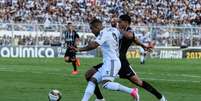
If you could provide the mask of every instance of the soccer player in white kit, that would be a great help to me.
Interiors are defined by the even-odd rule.
[[[74,48],[74,50],[79,51],[86,51],[94,49],[98,47],[99,46],[101,47],[103,55],[103,63],[102,67],[98,69],[98,70],[92,77],[89,81],[84,95],[82,99],[82,101],[88,101],[90,98],[94,93],[95,88],[96,84],[102,84],[103,88],[115,91],[118,91],[130,94],[134,99],[134,100],[139,101],[138,89],[136,88],[129,88],[120,84],[116,82],[113,82],[115,78],[116,78],[121,67],[121,64],[119,58],[119,40],[121,36],[120,32],[115,28],[114,27],[104,28],[102,27],[102,23],[100,20],[96,19],[95,19],[90,23],[90,27],[91,29],[93,34],[98,37],[96,37],[95,41],[89,43],[88,46],[81,48]]]

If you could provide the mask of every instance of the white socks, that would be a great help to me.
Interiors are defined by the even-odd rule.
[[[108,82],[104,84],[103,87],[110,90],[119,91],[130,94],[132,93],[132,89],[127,87],[115,82]],[[90,98],[94,93],[95,88],[95,84],[93,82],[89,81],[86,89],[83,97],[81,101],[88,101]]]
[[[89,81],[87,87],[85,91],[85,93],[81,101],[88,101],[90,98],[94,93],[95,88],[95,84],[93,82]]]
[[[140,57],[140,61],[143,62],[144,62],[144,52]]]
[[[110,90],[119,91],[126,93],[131,94],[132,90],[132,89],[127,87],[115,82],[107,82],[107,83],[103,85],[103,87]]]

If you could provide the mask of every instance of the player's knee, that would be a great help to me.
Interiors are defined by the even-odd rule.
[[[70,59],[71,62],[75,62],[76,61],[76,57],[75,59],[74,57]]]
[[[70,61],[69,57],[64,57],[64,61],[66,62],[70,62]]]
[[[89,82],[90,81],[97,85],[98,83],[97,79],[92,77],[93,78],[90,78]]]
[[[97,72],[96,69],[92,68],[85,73],[85,78],[88,82],[90,79],[90,77],[91,79],[93,75]]]
[[[140,86],[142,86],[142,80],[138,78],[140,77],[137,76],[133,76],[129,78],[130,81]]]
[[[119,84],[114,82],[108,81],[106,81],[102,83],[102,87],[109,90],[118,91],[119,89]]]
[[[91,77],[86,71],[85,75],[85,79],[88,81],[89,81]]]
[[[103,80],[101,83],[103,88],[108,88],[108,84],[112,81],[108,80]]]

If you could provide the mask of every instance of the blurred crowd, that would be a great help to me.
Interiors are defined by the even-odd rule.
[[[78,23],[82,22],[85,23],[89,21],[94,17],[98,18],[104,21],[104,23],[108,23],[112,17],[116,17],[122,14],[126,13],[132,15],[132,24],[137,25],[147,25],[151,24],[151,25],[155,24],[159,25],[164,24],[200,24],[201,14],[201,0],[0,0],[0,22],[9,23],[35,23],[46,24],[47,28],[51,24],[64,24],[68,21],[78,22]]]
[[[155,41],[157,46],[183,46],[181,47],[193,46],[200,47],[201,45],[201,27],[194,28],[190,28],[186,27],[187,28],[177,27],[173,27],[175,28],[169,27],[158,27],[150,29],[148,33],[149,33],[152,35],[150,36],[153,41]]]
[[[1,37],[0,35],[0,46],[21,46],[19,45],[27,46],[32,45],[45,46],[43,45],[52,46],[61,46],[62,42],[60,38],[61,37],[45,36],[40,36],[36,37],[36,36],[34,37],[30,35],[31,36],[19,35],[15,35],[13,39],[11,36],[5,35]]]
[[[12,37],[7,35],[2,35],[4,36],[0,36],[0,46],[28,46],[32,45],[45,46],[59,46],[63,47],[65,46],[64,43],[64,37],[56,36],[45,36],[41,35],[37,37],[38,36],[34,36],[28,35],[30,36],[20,35],[15,35],[13,39]],[[79,46],[84,46],[86,45],[91,41],[95,39],[95,37],[91,35],[81,35],[80,39],[80,43]]]
[[[201,23],[201,0],[0,0],[0,30],[2,29],[19,31],[23,30],[28,31],[62,31],[62,27],[57,24],[65,24],[69,21],[74,22],[77,28],[75,29],[79,32],[90,32],[89,28],[86,23],[95,17],[102,20],[106,26],[110,25],[111,18],[117,17],[122,14],[129,14],[132,18],[132,26],[159,26],[163,25],[168,26],[173,26],[188,27],[199,26],[198,31],[194,31],[191,29],[180,31],[182,30],[177,30],[173,31],[167,28],[159,28],[151,29],[149,33],[152,33],[153,38],[156,42],[158,46],[180,46],[184,45],[201,46],[201,28],[199,27]],[[0,45],[41,45],[62,46],[63,42],[63,38],[50,36],[45,36],[31,37],[33,36],[16,35],[12,37],[7,35],[3,35],[5,36],[0,36]],[[85,45],[95,37],[91,36],[81,36],[81,45]],[[42,25],[32,26],[36,24],[40,24]],[[22,24],[29,24],[27,25],[20,25]],[[192,36],[193,33],[196,36]],[[11,24],[16,24],[14,26]]]
[[[200,47],[201,45],[201,28],[199,27],[195,28],[191,28],[173,27],[175,28],[169,27],[147,27],[141,28],[143,27],[139,28],[134,28],[137,35],[138,34],[144,34],[142,33],[148,34],[149,38],[156,43],[156,46],[164,46],[168,47],[175,46],[195,46]],[[13,37],[5,34],[2,36],[0,36],[0,46],[14,46],[23,45],[27,46],[27,45],[52,46],[59,46],[64,47],[64,37],[60,37],[63,35],[55,36],[54,34],[54,36],[46,34],[46,35],[33,36],[29,35],[14,35]],[[95,39],[96,38],[92,35],[88,33],[86,33],[80,32],[83,34],[79,34],[80,38],[80,41],[79,46],[85,46],[91,41]]]

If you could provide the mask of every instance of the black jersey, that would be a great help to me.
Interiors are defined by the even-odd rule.
[[[63,33],[65,41],[65,45],[68,46],[76,46],[75,42],[76,44],[76,38],[79,38],[79,36],[76,31],[71,32],[65,31]]]
[[[127,60],[126,55],[128,49],[131,45],[133,41],[133,39],[128,39],[124,37],[121,38],[123,39],[120,39],[119,43],[120,47],[119,45],[119,50],[120,58],[119,56],[120,60],[125,60],[126,58]],[[129,28],[131,27],[127,28],[127,31],[133,32],[131,28]]]

